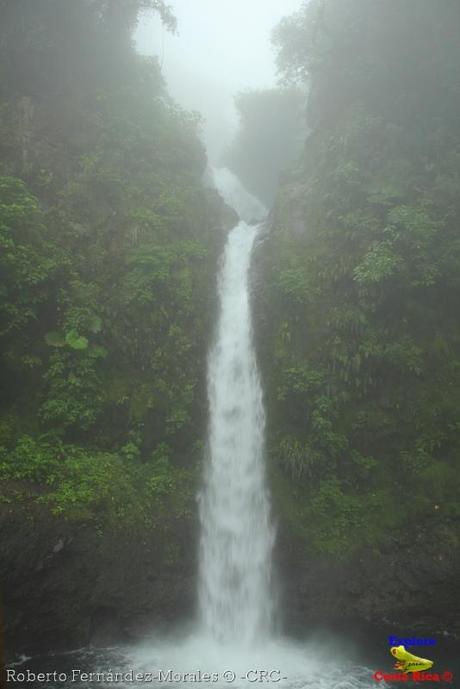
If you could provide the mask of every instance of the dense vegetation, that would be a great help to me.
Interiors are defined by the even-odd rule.
[[[318,551],[343,552],[358,545],[380,543],[407,529],[423,541],[424,529],[434,529],[454,547],[459,545],[460,359],[460,238],[458,222],[460,211],[460,42],[460,5],[454,0],[434,4],[431,0],[316,0],[280,23],[273,36],[279,51],[279,70],[286,84],[310,84],[308,123],[312,130],[300,160],[279,194],[274,228],[262,251],[265,289],[260,344],[265,366],[273,479],[278,505],[293,529]]]
[[[146,8],[159,12],[168,29],[175,30],[175,19],[161,0],[1,0],[0,5],[0,274],[1,378],[6,382],[0,410],[0,475],[5,501],[37,495],[56,513],[83,520],[160,523],[163,508],[178,514],[188,511],[206,414],[203,387],[206,349],[212,315],[216,260],[222,241],[220,200],[200,184],[207,160],[199,137],[197,117],[179,109],[168,97],[156,60],[137,56],[130,37],[139,12]]]
[[[259,248],[262,294],[258,307],[258,335],[266,392],[272,485],[281,519],[313,549],[341,554],[355,546],[383,542],[400,529],[433,528],[454,547],[459,544],[460,356],[460,236],[458,231],[460,170],[460,8],[456,0],[313,0],[278,26],[273,36],[279,55],[281,88],[242,94],[237,100],[242,126],[225,159],[251,191],[270,203],[281,172],[296,153],[304,126],[310,131],[296,166],[286,173],[276,203],[272,232]],[[168,29],[175,31],[175,20],[162,0],[0,0],[0,366],[4,389],[0,410],[0,478],[3,501],[37,500],[64,517],[97,523],[165,525],[165,515],[190,515],[206,417],[205,354],[214,312],[216,259],[222,244],[220,201],[200,183],[206,164],[197,117],[178,108],[169,98],[156,61],[136,55],[131,34],[141,9],[157,11]],[[306,124],[298,119],[309,91]]]

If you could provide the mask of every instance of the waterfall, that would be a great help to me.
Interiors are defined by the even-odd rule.
[[[84,649],[62,662],[64,668],[89,667],[97,672],[110,668],[127,676],[140,672],[155,688],[167,682],[173,687],[195,687],[197,682],[210,683],[217,689],[241,689],[268,681],[289,689],[375,689],[374,669],[356,664],[348,658],[350,645],[343,654],[342,643],[311,639],[307,644],[295,642],[271,632],[275,614],[271,584],[271,564],[274,533],[270,520],[270,506],[265,476],[264,455],[265,420],[261,387],[252,339],[249,276],[252,248],[263,225],[250,224],[267,214],[258,201],[249,195],[228,171],[218,171],[214,178],[224,199],[234,206],[242,220],[230,231],[223,254],[218,283],[220,310],[215,336],[208,358],[208,391],[210,411],[208,453],[199,507],[201,528],[199,586],[200,626],[187,627],[171,636],[154,633],[143,641],[112,649]],[[144,687],[147,680],[129,681],[119,683],[121,688]],[[54,668],[57,656],[52,655],[50,667]]]
[[[271,557],[274,535],[270,520],[270,512],[264,465],[264,437],[265,419],[261,387],[252,340],[249,289],[249,272],[251,252],[261,225],[251,225],[243,220],[230,231],[224,252],[219,282],[220,313],[216,337],[208,358],[208,391],[210,415],[208,444],[209,452],[200,504],[201,539],[199,585],[199,600],[202,624],[205,632],[218,641],[247,644],[267,637],[270,632],[272,616]],[[229,171],[216,175],[223,197],[228,199],[229,185],[233,199],[237,195],[237,210],[249,220],[261,214],[262,205],[246,192],[238,194],[238,183]]]
[[[225,202],[236,211],[240,218],[245,221],[250,223],[263,221],[267,214],[267,210],[263,204],[255,197],[247,191],[236,176],[229,170],[225,168],[213,168],[210,172],[214,184],[218,189]]]

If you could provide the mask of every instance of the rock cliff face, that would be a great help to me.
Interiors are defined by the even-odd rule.
[[[2,534],[2,555],[0,566],[3,594],[4,621],[7,652],[11,655],[66,650],[91,644],[105,646],[113,643],[133,640],[193,618],[195,603],[195,544],[196,528],[190,522],[171,524],[170,539],[166,542],[155,532],[125,533],[122,529],[99,533],[93,527],[67,523],[35,505],[27,512],[2,504],[0,512],[0,530]]]
[[[152,633],[160,633],[190,624],[195,616],[197,560],[197,523],[191,520],[173,524],[167,544],[155,532],[132,534],[114,531],[99,534],[88,525],[74,526],[34,506],[25,519],[24,512],[3,504],[0,511],[0,528],[2,535],[2,558],[0,564],[7,652],[9,656],[73,649],[88,645],[104,646],[141,639]],[[458,588],[460,560],[441,536],[422,529],[406,538],[396,536],[391,547],[367,549],[349,559],[308,553],[281,521],[278,532],[275,563],[279,583],[283,630],[288,634],[301,637],[308,631],[323,627],[339,630],[351,625],[356,629],[383,630],[441,636],[447,632],[451,638],[460,635]]]
[[[460,558],[451,548],[447,539],[442,540],[442,536],[421,528],[417,533],[395,537],[390,547],[378,547],[366,549],[348,558],[338,558],[326,555],[314,556],[305,552],[305,548],[281,527],[277,554],[282,594],[285,626],[288,633],[301,634],[303,630],[325,625],[340,627],[344,622],[353,621],[356,626],[368,625],[377,629],[388,628],[427,635],[460,637],[460,624],[458,582],[460,574]]]

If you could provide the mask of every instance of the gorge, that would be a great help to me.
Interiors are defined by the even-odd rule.
[[[28,658],[9,669],[10,680],[16,685],[22,680],[33,686],[40,686],[40,669],[52,662],[58,669],[45,673],[49,687],[57,687],[68,681],[79,687],[91,680],[107,688],[115,681],[120,686],[143,686],[145,682],[193,685],[197,682],[210,682],[219,687],[229,684],[239,688],[254,682],[282,683],[289,688],[302,687],[370,689],[373,685],[369,668],[355,664],[341,651],[337,641],[297,643],[282,635],[280,624],[282,616],[272,578],[274,534],[265,474],[264,432],[265,420],[262,390],[253,346],[249,273],[253,247],[264,224],[250,224],[243,218],[253,219],[254,208],[262,206],[244,190],[232,174],[223,169],[215,174],[223,198],[233,197],[243,219],[229,231],[221,263],[218,285],[220,307],[215,337],[208,358],[209,433],[208,454],[200,497],[200,541],[198,571],[198,615],[183,628],[163,637],[148,634],[142,643],[72,652],[69,656],[57,655]]]
[[[138,671],[186,674],[236,672],[235,684],[252,671],[272,671],[291,687],[367,687],[375,670],[389,671],[388,637],[433,639],[434,668],[457,671],[460,598],[459,427],[460,391],[459,277],[460,81],[460,6],[452,0],[300,0],[284,19],[277,1],[174,0],[173,8],[158,0],[0,0],[0,368],[3,387],[0,405],[0,612],[7,662],[19,671]],[[222,111],[223,91],[235,93],[238,125],[214,127],[212,155],[207,122],[168,94],[172,41],[185,46],[183,94],[195,95],[194,55],[202,56],[200,79],[209,113]],[[134,31],[147,12],[157,19],[163,36],[146,56],[136,51]],[[271,48],[256,19],[272,21],[277,72],[259,61]],[[220,88],[203,87],[212,74]]]

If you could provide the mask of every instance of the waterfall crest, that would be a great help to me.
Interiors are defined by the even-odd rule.
[[[235,210],[241,219],[246,222],[251,223],[262,222],[266,217],[268,212],[266,207],[254,196],[247,191],[236,175],[226,168],[212,168],[210,172],[212,176],[213,182],[226,203]]]
[[[251,252],[261,225],[250,225],[243,219],[230,233],[225,247],[219,281],[220,313],[216,336],[208,358],[208,391],[210,414],[208,443],[209,453],[200,501],[201,540],[200,551],[199,601],[202,624],[205,632],[215,639],[224,642],[251,643],[269,636],[272,621],[271,563],[274,534],[270,519],[270,511],[264,464],[264,439],[265,419],[261,387],[252,340],[249,292],[249,272]],[[245,208],[247,217],[264,207],[244,191],[240,199],[239,210]],[[217,176],[217,181],[225,185],[230,183],[232,194],[237,188],[228,171]]]

